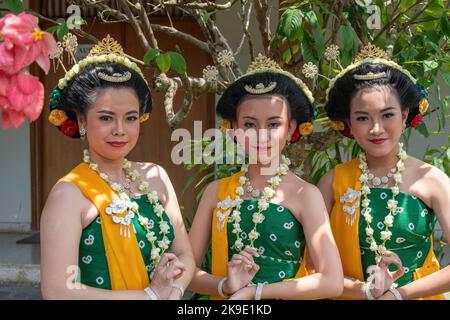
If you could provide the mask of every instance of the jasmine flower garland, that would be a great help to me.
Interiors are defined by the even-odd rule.
[[[387,201],[387,209],[389,210],[384,220],[385,230],[380,232],[380,238],[383,242],[378,245],[373,236],[374,232],[370,225],[373,218],[371,214],[370,201],[367,196],[370,192],[370,189],[368,185],[369,176],[370,172],[369,172],[365,154],[361,153],[359,156],[360,163],[359,168],[361,169],[362,173],[360,177],[361,185],[361,193],[363,197],[361,214],[363,215],[367,225],[365,229],[366,233],[370,240],[370,250],[376,253],[376,264],[378,264],[386,251],[386,242],[390,240],[392,236],[392,232],[388,229],[393,226],[394,218],[393,212],[396,212],[398,201],[395,200],[400,191],[399,190],[399,185],[402,181],[402,176],[401,172],[405,170],[404,160],[408,157],[406,153],[403,149],[403,144],[399,142],[399,150],[397,155],[399,159],[396,165],[396,172],[393,177],[396,184],[391,188],[392,194],[392,198]]]
[[[137,170],[133,170],[131,162],[124,158],[123,166],[126,176],[137,184],[139,190],[146,195],[149,202],[153,205],[153,209],[155,213],[160,220],[158,223],[160,231],[159,232],[162,236],[162,240],[158,242],[153,229],[153,224],[148,218],[140,216],[138,203],[131,202],[129,197],[126,193],[122,192],[123,187],[119,184],[111,181],[106,173],[100,171],[98,164],[91,160],[88,150],[84,150],[84,156],[83,160],[92,170],[96,171],[99,175],[114,191],[118,193],[119,198],[115,198],[110,206],[106,209],[106,213],[112,216],[113,222],[121,224],[121,236],[127,236],[127,230],[129,238],[129,225],[134,226],[131,221],[136,213],[140,224],[146,231],[146,237],[151,246],[151,255],[150,259],[154,261],[156,266],[160,258],[170,246],[170,241],[167,236],[169,232],[169,224],[163,219],[164,207],[160,204],[156,191],[150,191],[149,183],[142,180],[140,174]],[[125,212],[127,209],[128,213],[123,217],[113,215]],[[122,227],[128,228],[123,235]]]

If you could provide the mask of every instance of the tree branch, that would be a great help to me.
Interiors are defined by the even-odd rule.
[[[334,44],[336,43],[337,36],[339,29],[341,25],[341,19],[345,3],[345,1],[340,1],[339,4],[338,11],[336,16],[337,22],[335,26],[333,26],[333,29],[331,39],[331,43]]]
[[[251,59],[252,60],[254,60],[254,54],[253,45],[250,32],[249,31],[249,26],[251,13],[253,5],[251,1],[247,10],[245,10],[245,6],[243,3],[242,7],[242,11],[241,15],[238,14],[242,22],[243,30],[244,32],[239,45],[235,52],[235,55],[238,55],[241,50],[246,38],[248,39],[249,51]]]
[[[156,24],[150,24],[153,30],[161,32],[172,35],[172,36],[177,37],[186,41],[209,53],[211,51],[210,50],[207,43],[198,39],[195,37],[189,34],[180,31],[175,28]]]
[[[128,21],[132,26],[135,31],[136,34],[138,39],[146,52],[147,51],[151,48],[150,47],[149,43],[146,38],[139,23],[129,7],[128,2],[127,0],[122,0],[121,2],[121,6],[125,12],[126,16],[128,17]],[[156,47],[154,48],[158,48],[156,42]]]
[[[212,1],[198,2],[187,2],[180,0],[170,0],[166,1],[161,1],[162,6],[174,6],[189,9],[197,9],[209,11],[214,10],[225,10],[230,8],[239,0],[232,0],[224,4],[218,4]]]
[[[393,19],[380,30],[374,38],[373,41],[374,42],[387,30],[404,14],[405,14],[409,11],[414,7],[420,3],[422,1],[417,1],[414,3],[403,12],[399,12]],[[419,16],[417,14],[414,19],[415,19]],[[430,3],[431,3],[435,1],[430,1]],[[424,6],[427,7],[428,5]]]
[[[139,18],[139,23],[141,24],[141,28],[147,41],[152,43],[153,48],[158,48],[157,40],[156,39],[153,33],[152,27],[151,27],[149,19],[146,12],[145,7],[141,0],[139,0],[139,1],[136,5],[136,9],[138,10]]]
[[[270,50],[271,33],[270,28],[270,18],[268,15],[268,5],[266,0],[254,0],[255,8],[256,15],[259,26],[259,31],[260,31],[263,44],[264,52],[265,50],[265,55],[268,55]]]

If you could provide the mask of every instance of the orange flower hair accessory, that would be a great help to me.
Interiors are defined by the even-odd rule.
[[[304,122],[306,123],[302,123],[299,127],[299,131],[302,136],[306,136],[310,135],[313,132],[314,126],[311,122]]]
[[[223,119],[222,119],[220,123],[220,130],[224,132],[227,132],[225,131],[231,129],[231,124],[229,120]]]
[[[145,113],[141,115],[139,119],[140,123],[142,123],[146,121],[150,118],[150,114],[149,113]]]

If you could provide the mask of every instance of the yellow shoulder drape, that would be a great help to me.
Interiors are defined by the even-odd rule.
[[[228,249],[227,226],[228,215],[223,222],[223,228],[217,228],[218,223],[217,208],[213,211],[212,228],[212,274],[225,277],[227,276]],[[219,184],[218,201],[222,201],[227,198],[227,196],[234,200],[235,198],[235,190],[239,185],[239,179],[244,173],[240,172],[228,178],[221,179]],[[295,278],[299,278],[308,275],[308,272],[306,266],[307,256],[307,251],[305,248],[305,253],[298,271]],[[224,299],[219,295],[211,295],[211,299],[216,300]],[[283,280],[288,281],[289,279]]]
[[[357,191],[361,191],[361,184],[359,179],[361,174],[359,167],[359,159],[356,158],[346,163],[337,165],[334,170],[333,190],[334,192],[334,204],[331,215],[330,222],[333,233],[340,255],[343,266],[344,275],[353,278],[364,281],[362,266],[360,255],[359,230],[360,209],[358,207],[355,214],[356,216],[354,223],[350,225],[346,223],[346,214],[343,210],[344,204],[340,202],[340,197],[345,194],[346,190],[350,188]],[[414,271],[414,280],[418,279],[439,270],[439,264],[433,250],[433,238],[430,237],[431,246],[428,254],[423,266]],[[444,298],[441,294],[436,296],[423,298],[429,300],[440,300]]]
[[[105,210],[117,195],[99,175],[86,164],[82,163],[59,181],[69,181],[75,184],[81,191],[96,207],[100,215],[102,234],[111,282],[112,290],[141,290],[148,286],[149,280],[141,252],[137,242],[135,233],[131,230],[129,238],[120,236],[120,225],[113,222],[112,218],[106,214]]]

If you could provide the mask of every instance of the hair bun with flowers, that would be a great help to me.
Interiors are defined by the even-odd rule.
[[[58,50],[52,58],[55,66],[56,59],[56,68],[61,65],[66,72],[63,78],[58,81],[58,84],[50,94],[50,113],[48,118],[49,122],[58,127],[61,132],[67,136],[73,138],[80,138],[80,135],[75,112],[66,112],[61,104],[61,99],[62,93],[75,77],[79,75],[90,66],[108,63],[115,63],[123,66],[137,73],[143,80],[149,91],[150,89],[144,75],[138,65],[130,60],[124,52],[120,44],[109,35],[109,34],[90,50],[87,57],[77,63],[75,55],[78,45],[76,37],[70,33],[63,37],[63,43],[58,43]],[[121,74],[115,73],[111,75],[100,72],[97,74],[99,78],[105,81],[113,83],[127,82],[131,77],[130,71],[126,71]],[[68,54],[68,60],[75,63],[69,71],[65,68],[62,59],[64,49]],[[151,102],[140,116],[140,122],[144,122],[149,118],[149,114],[151,110]]]

